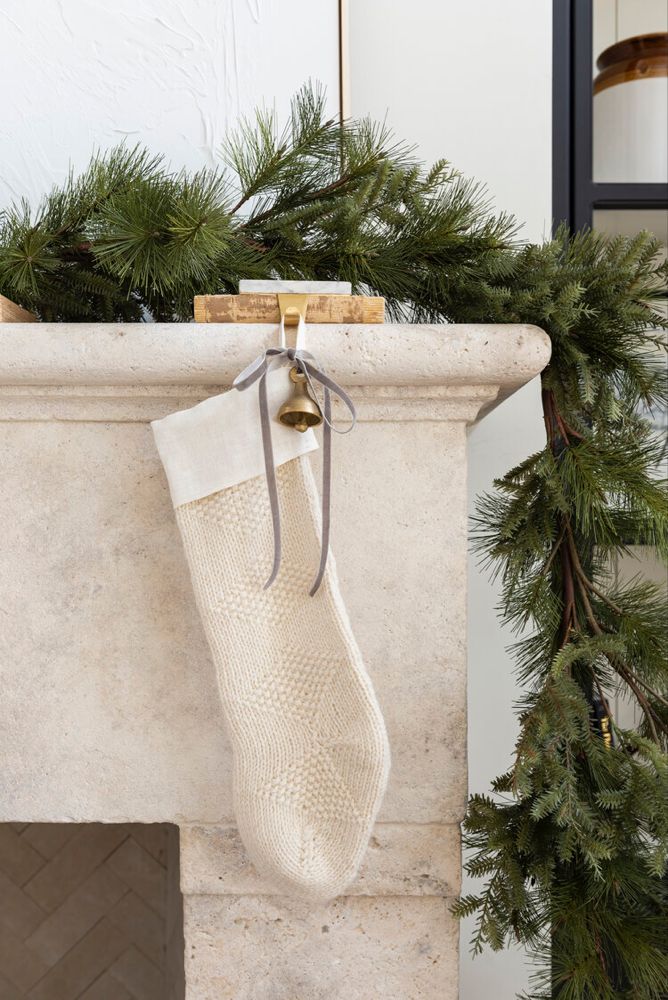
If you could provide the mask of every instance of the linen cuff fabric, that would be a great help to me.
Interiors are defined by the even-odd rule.
[[[151,424],[159,454],[167,476],[173,507],[199,499],[248,479],[264,474],[264,456],[261,431],[258,391],[255,387],[247,391],[234,390],[212,397],[189,409],[172,414]],[[318,444],[313,430],[300,433],[273,420],[271,430],[275,467],[317,449]],[[289,392],[290,383],[285,368],[267,374],[267,393],[270,413],[275,413]]]

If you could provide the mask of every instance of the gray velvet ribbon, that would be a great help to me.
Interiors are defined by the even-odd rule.
[[[280,512],[273,453],[266,381],[269,371],[285,364],[296,367],[304,373],[313,396],[317,401],[317,394],[314,383],[319,383],[323,390],[323,402],[321,408],[323,419],[322,535],[320,561],[317,573],[309,593],[312,597],[322,584],[329,552],[331,487],[331,432],[347,434],[355,427],[356,413],[354,405],[347,393],[317,365],[311,352],[298,348],[268,348],[235,378],[233,386],[242,392],[258,382],[261,428],[265,470],[271,510],[274,544],[273,567],[264,589],[272,585],[278,573],[281,560],[281,535]],[[351,417],[351,424],[342,431],[334,427],[331,418],[331,393],[338,396],[348,409]]]

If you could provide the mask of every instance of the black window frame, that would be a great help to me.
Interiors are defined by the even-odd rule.
[[[553,0],[553,183],[552,188],[554,229],[564,222],[574,231],[591,225],[595,209],[631,210],[668,208],[668,183],[599,183],[593,179],[593,4],[590,0]]]

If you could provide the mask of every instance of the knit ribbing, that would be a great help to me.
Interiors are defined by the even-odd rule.
[[[283,557],[279,577],[270,589],[264,590],[271,544],[271,521],[264,477],[256,477],[175,509],[190,568],[196,597],[216,667],[221,698],[234,752],[234,798],[238,828],[252,862],[282,890],[313,898],[330,898],[341,893],[357,874],[385,788],[389,766],[389,752],[384,724],[340,595],[334,561],[330,558],[323,584],[314,598],[307,595],[319,557],[318,499],[307,458],[294,459],[276,469],[282,511]]]

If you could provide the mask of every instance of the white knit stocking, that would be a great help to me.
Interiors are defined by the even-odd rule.
[[[220,693],[234,752],[234,789],[236,816],[242,839],[255,866],[283,889],[314,898],[330,898],[341,893],[357,873],[384,791],[389,767],[389,752],[384,724],[340,595],[334,563],[330,557],[323,584],[314,597],[308,594],[319,558],[318,499],[306,456],[289,460],[277,469],[284,551],[278,578],[270,589],[264,590],[272,546],[270,513],[265,478],[259,475],[175,508],[199,607],[217,670]]]

